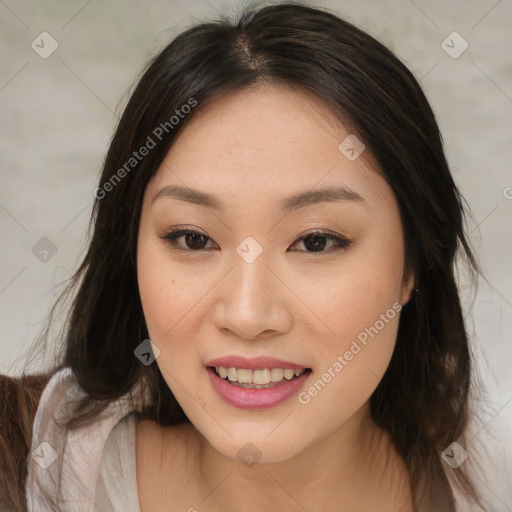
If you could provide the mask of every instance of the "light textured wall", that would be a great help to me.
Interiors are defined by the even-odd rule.
[[[1,0],[0,5],[0,71],[1,153],[0,222],[2,241],[0,255],[0,372],[14,374],[20,371],[22,360],[18,359],[41,328],[51,304],[83,252],[96,179],[116,120],[116,106],[148,56],[167,40],[198,19],[215,17],[215,10],[231,11],[239,2],[149,0],[145,2],[125,1],[27,1]],[[509,443],[512,420],[512,345],[509,338],[512,331],[512,169],[512,57],[512,2],[508,0],[440,0],[338,1],[321,3],[367,31],[392,48],[419,79],[435,111],[443,135],[453,174],[474,215],[469,221],[469,233],[485,274],[468,317],[474,350],[494,408],[476,418],[475,435],[482,436],[493,427],[503,429],[489,453],[488,466],[508,465],[508,469],[488,471],[484,488],[498,511],[512,510],[510,452],[502,448]],[[41,32],[48,32],[59,46],[49,58],[42,58],[54,43]],[[39,260],[43,255],[40,248],[49,250],[47,263]]]

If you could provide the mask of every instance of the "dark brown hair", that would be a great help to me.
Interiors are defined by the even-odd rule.
[[[464,232],[465,205],[449,171],[436,119],[426,98],[414,76],[391,51],[364,32],[326,10],[297,3],[282,3],[244,10],[235,22],[223,16],[217,21],[199,23],[179,35],[149,62],[129,98],[107,153],[98,189],[109,192],[97,194],[91,219],[92,235],[88,250],[67,291],[76,290],[66,328],[62,355],[48,376],[61,368],[70,367],[88,397],[81,412],[95,399],[99,405],[69,422],[70,429],[95,419],[101,406],[124,395],[141,379],[145,379],[155,403],[144,415],[166,426],[189,421],[166,384],[156,364],[145,366],[134,356],[134,350],[148,335],[139,296],[136,268],[137,235],[144,191],[176,138],[192,116],[222,94],[239,88],[268,84],[294,85],[312,91],[362,140],[397,197],[404,231],[406,275],[414,275],[418,291],[402,311],[395,350],[388,369],[371,398],[371,413],[376,424],[388,432],[410,471],[416,511],[454,511],[453,495],[439,454],[455,440],[463,445],[470,415],[469,402],[472,380],[472,363],[456,280],[456,255],[462,255],[474,277],[478,269]],[[33,394],[11,388],[6,403],[20,402],[6,411],[19,421],[19,430],[5,438],[5,460],[0,473],[0,492],[18,506],[23,500],[23,476],[29,443],[29,419],[33,413]],[[162,125],[192,98],[198,105],[163,137],[128,175],[119,180],[113,178],[158,126]],[[481,504],[464,465],[452,474],[465,493]],[[12,489],[9,478],[19,487]],[[2,432],[11,427],[4,422]]]
[[[24,510],[26,506],[23,492],[27,468],[25,463],[31,445],[33,422],[41,393],[47,382],[48,377],[42,374],[25,376],[21,378],[12,378],[5,376],[0,377],[0,452],[3,457],[0,463],[0,507],[4,501],[17,510]]]

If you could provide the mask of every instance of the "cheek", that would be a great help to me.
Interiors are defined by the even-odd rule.
[[[347,294],[337,300],[331,297],[325,297],[325,302],[336,306],[330,306],[324,318],[330,329],[336,336],[330,336],[330,341],[321,343],[321,358],[318,370],[320,375],[330,372],[324,380],[337,382],[333,387],[341,386],[344,392],[351,394],[358,390],[363,393],[381,378],[388,365],[395,346],[401,305],[396,301],[391,293],[380,293],[380,289],[369,286],[362,293],[357,285],[354,285]],[[328,378],[334,374],[336,378]]]
[[[308,302],[312,310],[318,313],[329,332],[319,344],[319,366],[316,378],[321,380],[304,399],[313,401],[337,404],[337,410],[353,411],[369,398],[387,368],[395,346],[401,308],[400,297],[403,262],[402,244],[399,231],[395,236],[376,238],[368,241],[360,250],[347,253],[343,263],[343,269],[335,275],[324,276],[315,293],[309,295],[309,299],[314,299],[314,303]]]
[[[331,345],[337,349],[342,348],[363,333],[361,337],[364,338],[365,329],[371,328],[377,321],[379,329],[387,332],[381,339],[383,344],[393,345],[396,335],[391,331],[396,329],[397,319],[396,308],[400,309],[400,295],[403,263],[401,254],[396,243],[391,252],[383,249],[386,243],[372,244],[342,256],[337,269],[321,275],[317,273],[308,277],[296,275],[294,281],[298,296],[307,298],[306,302],[309,309],[315,314],[311,315],[311,327],[324,332],[323,339],[327,346]],[[382,328],[383,320],[386,328]],[[384,320],[380,319],[384,314]]]
[[[168,266],[158,259],[158,252],[144,246],[139,252],[138,267],[138,274],[139,290],[144,313],[150,336],[156,339],[161,338],[162,334],[171,328],[173,323],[173,317],[178,314],[176,306],[182,302],[176,300],[175,280]]]
[[[172,339],[186,321],[188,312],[197,300],[198,291],[193,275],[189,273],[185,276],[183,272],[179,272],[178,267],[171,262],[168,251],[171,251],[155,236],[139,236],[138,265],[137,263],[139,289],[143,310],[150,338],[162,350],[168,346],[167,340]]]
[[[193,267],[185,269],[173,260],[172,255],[173,250],[148,229],[144,229],[139,236],[137,263],[139,290],[144,313],[150,334],[160,339],[167,333],[172,333],[187,316],[187,313],[206,291],[207,286],[199,273]]]
[[[186,338],[186,324],[192,313],[191,306],[194,302],[194,295],[191,291],[193,287],[184,286],[185,277],[180,277],[162,253],[161,249],[152,250],[149,244],[142,246],[139,252],[138,267],[139,288],[142,305],[148,331],[149,337],[158,348],[160,352],[156,360],[157,365],[169,388],[175,395],[179,395],[179,383],[184,381],[185,377],[183,361],[190,360],[193,356],[192,352],[193,346]],[[187,364],[187,371],[190,375],[193,370],[191,364]]]
[[[206,296],[216,279],[210,279],[202,264],[181,264],[170,255],[172,250],[154,235],[139,237],[138,264],[138,275],[140,296],[149,336],[160,352],[156,362],[169,387],[178,399],[187,401],[187,394],[181,396],[182,391],[180,383],[198,381],[204,371],[202,362],[198,355],[202,353],[202,346],[207,344],[206,338],[201,335],[200,328],[207,323],[204,316],[208,314],[208,309],[203,307]]]
[[[347,318],[345,326],[341,321],[337,326],[343,333],[334,344],[323,345],[321,359],[318,363],[314,377],[308,385],[298,396],[299,402],[304,409],[305,415],[319,430],[318,434],[320,438],[346,422],[367,402],[378,385],[388,366],[394,350],[401,306],[396,302],[394,307],[390,306],[381,310],[375,309],[376,314],[370,315],[367,310],[360,314],[369,320],[355,317],[359,313],[354,313],[354,319]],[[304,424],[304,429],[312,426]]]

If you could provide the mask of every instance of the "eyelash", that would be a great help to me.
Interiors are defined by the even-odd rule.
[[[305,252],[309,254],[324,254],[333,252],[340,249],[346,249],[353,242],[346,238],[324,230],[315,230],[309,231],[293,242],[292,246],[301,241],[313,236],[326,238],[334,242],[335,245],[330,249],[319,251],[311,251],[303,250],[297,252]],[[178,228],[167,233],[162,239],[166,244],[170,245],[172,249],[187,252],[196,252],[196,253],[207,250],[206,248],[196,250],[187,248],[179,247],[177,240],[178,239],[188,234],[194,234],[204,237],[208,240],[213,240],[204,233],[194,229]]]

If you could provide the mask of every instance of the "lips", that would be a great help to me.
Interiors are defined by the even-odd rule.
[[[299,370],[308,368],[308,366],[282,360],[270,357],[259,357],[250,359],[239,356],[231,355],[209,360],[205,365],[207,367],[211,367],[242,368],[254,370],[269,368],[277,368]]]
[[[304,365],[268,357],[261,357],[249,359],[238,356],[226,356],[208,361],[205,366],[211,385],[218,395],[229,405],[242,409],[266,409],[275,407],[286,402],[300,391],[306,381],[312,373],[312,369]],[[289,380],[285,379],[281,381],[263,386],[242,387],[240,383],[230,383],[229,378],[223,378],[215,372],[219,367],[234,369],[257,370],[263,370],[271,368],[278,368],[282,370],[304,370],[301,374]]]

